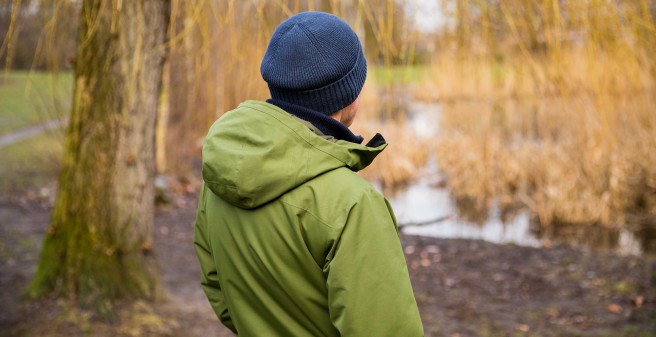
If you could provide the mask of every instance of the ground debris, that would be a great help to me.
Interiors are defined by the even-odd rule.
[[[481,241],[440,239],[400,234],[415,293],[427,336],[586,336],[625,335],[656,336],[656,257],[647,255],[640,257],[622,256],[610,253],[591,253],[556,245],[548,249],[494,244]],[[112,325],[99,322],[79,311],[75,321],[61,319],[59,325],[49,324],[71,312],[55,302],[21,302],[19,295],[33,274],[43,236],[47,228],[50,209],[35,208],[28,210],[17,204],[0,204],[0,215],[5,222],[0,227],[0,267],[0,288],[14,290],[0,293],[0,329],[7,336],[101,336],[232,336],[227,330],[221,327],[199,285],[199,270],[192,244],[196,201],[193,196],[182,194],[185,199],[179,206],[158,211],[155,222],[153,249],[160,263],[163,282],[169,293],[168,300],[153,307],[144,304],[131,309],[139,313],[141,324],[132,323],[126,318]]]
[[[520,333],[530,336],[579,336],[632,335],[636,331],[646,332],[639,336],[656,336],[656,269],[656,257],[647,255],[641,257],[620,255],[612,253],[593,253],[562,246],[539,248],[491,244],[483,241],[444,239],[402,235],[408,265],[417,267],[410,270],[411,277],[421,311],[427,336],[514,336]],[[431,260],[430,266],[423,268],[422,261]],[[433,256],[440,256],[436,263]]]

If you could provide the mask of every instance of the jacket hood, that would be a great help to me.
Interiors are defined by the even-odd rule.
[[[203,144],[202,157],[202,175],[206,184],[212,192],[229,203],[244,209],[256,208],[274,199],[321,174],[342,167],[347,167],[356,172],[368,166],[388,144],[372,147],[340,140],[334,142],[327,140],[316,134],[305,125],[281,109],[269,103],[257,101],[246,101],[233,110],[225,114],[213,124]]]

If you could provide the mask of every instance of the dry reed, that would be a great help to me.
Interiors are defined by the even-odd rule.
[[[548,0],[490,4],[482,0],[456,1],[454,30],[439,37],[445,52],[434,57],[429,75],[416,92],[417,99],[441,101],[444,105],[441,126],[442,134],[437,146],[439,166],[449,176],[451,191],[458,200],[472,200],[477,208],[488,208],[495,199],[502,208],[520,204],[529,207],[543,224],[559,223],[600,224],[608,226],[622,226],[630,215],[656,216],[656,114],[656,59],[652,58],[656,47],[656,32],[653,13],[648,1],[589,2]]]
[[[502,208],[520,204],[528,206],[544,225],[559,222],[588,224],[599,223],[609,226],[624,224],[628,214],[656,214],[656,156],[653,150],[656,146],[656,121],[652,113],[656,98],[648,94],[628,97],[619,97],[599,103],[580,97],[567,99],[559,98],[528,102],[507,101],[495,104],[457,103],[445,106],[442,124],[445,131],[437,145],[437,153],[440,167],[450,178],[450,186],[457,199],[473,199],[479,208],[488,207],[493,200],[497,200]]]
[[[370,80],[365,86],[361,95],[361,101],[360,110],[352,128],[354,132],[363,136],[366,142],[377,133],[381,133],[389,145],[368,168],[361,172],[362,176],[371,181],[379,184],[386,195],[391,196],[400,189],[417,180],[425,167],[433,148],[429,140],[416,135],[410,127],[406,125],[404,114],[387,114],[389,107],[386,101],[380,98],[388,93],[393,96],[400,95],[398,87],[396,92],[389,93],[390,87],[376,85],[375,80]]]
[[[208,84],[214,84],[220,98],[216,105],[208,105],[199,99],[190,100],[196,104],[184,111],[192,111],[196,114],[209,115],[201,112],[213,108],[211,118],[201,123],[195,123],[171,126],[178,129],[175,134],[198,134],[198,130],[205,131],[210,124],[224,112],[233,108],[246,99],[267,99],[269,95],[266,85],[259,73],[259,67],[270,37],[275,27],[287,17],[304,10],[322,10],[334,13],[349,23],[360,36],[365,45],[370,69],[366,86],[362,94],[361,110],[356,121],[355,132],[361,133],[367,138],[380,131],[392,144],[376,162],[363,173],[366,177],[381,184],[385,190],[392,190],[417,178],[417,170],[425,164],[428,152],[427,147],[417,145],[421,142],[403,127],[403,107],[398,105],[398,95],[408,91],[390,84],[384,85],[377,84],[373,69],[379,64],[407,64],[413,56],[414,35],[410,33],[408,24],[397,0],[355,1],[316,0],[298,1],[243,1],[225,0],[206,3],[207,12],[213,13],[213,24],[191,20],[188,24],[200,26],[181,33],[180,42],[198,35],[197,40],[185,57],[193,56],[206,59],[214,55],[210,62],[215,62],[218,73],[209,68],[202,68],[196,82],[207,72],[214,73],[216,77]],[[194,13],[195,5],[190,5],[186,13]],[[216,46],[218,51],[201,46]],[[190,69],[197,69],[198,65],[191,64]],[[173,5],[183,6],[179,0]],[[182,137],[173,137],[174,143]],[[202,89],[208,83],[200,83]],[[179,145],[169,143],[169,147]],[[197,152],[192,152],[192,156],[197,156]]]

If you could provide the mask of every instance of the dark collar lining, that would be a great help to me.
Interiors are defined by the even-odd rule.
[[[319,112],[301,106],[276,99],[268,99],[266,102],[274,105],[293,115],[310,123],[326,135],[331,136],[339,140],[343,140],[359,144],[363,142],[363,137],[353,134],[348,127],[336,120]]]

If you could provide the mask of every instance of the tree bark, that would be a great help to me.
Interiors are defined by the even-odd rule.
[[[62,171],[59,178],[59,190],[48,231],[45,238],[37,273],[26,292],[33,297],[51,294],[68,296],[82,305],[110,312],[115,299],[155,298],[159,288],[157,267],[152,251],[154,200],[155,127],[163,64],[166,55],[165,42],[170,6],[169,0],[84,0],[81,9],[75,72],[75,84],[72,111],[68,128]]]

